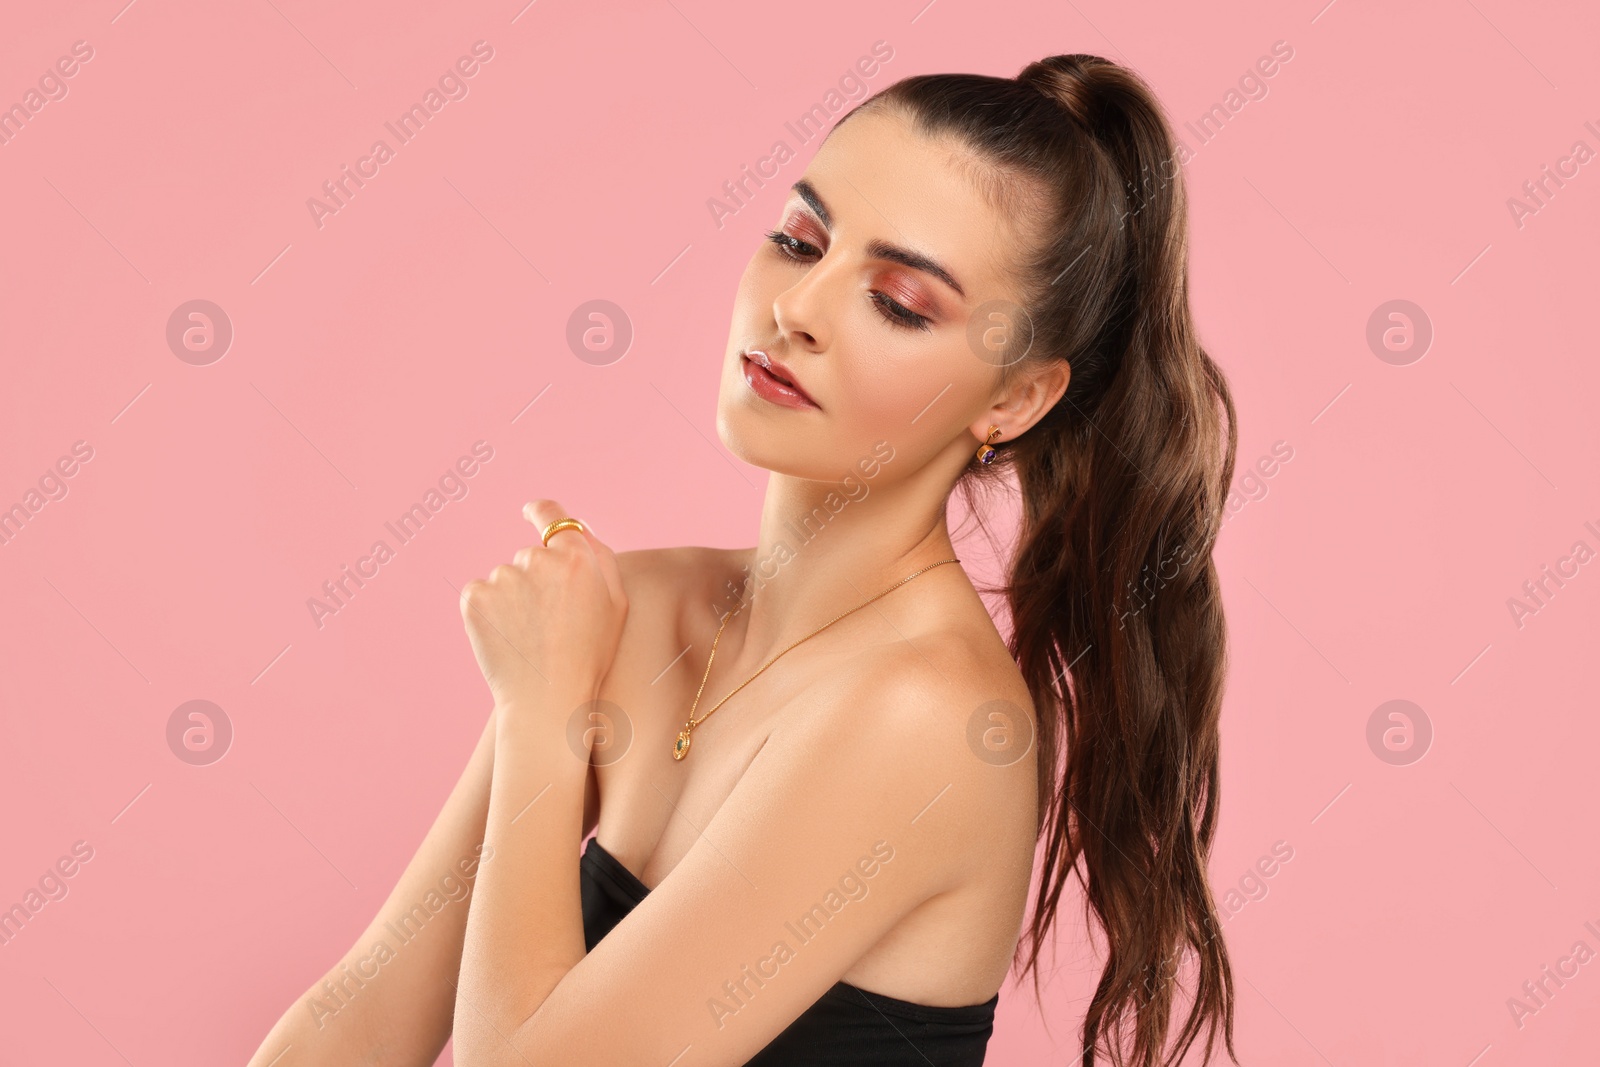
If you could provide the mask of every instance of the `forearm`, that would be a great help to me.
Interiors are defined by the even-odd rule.
[[[352,1001],[332,1019],[320,1018],[307,1006],[326,996],[324,983],[335,983],[343,974],[342,966],[350,962],[348,956],[298,997],[277,1021],[247,1063],[247,1067],[329,1067],[336,1065],[382,1065],[386,1067],[426,1067],[433,1063],[448,1036],[448,1024],[431,1057],[422,1043],[433,1045],[432,1034],[410,1037],[389,1027],[389,1014],[383,1011],[382,996],[376,990],[369,999]]]
[[[573,710],[593,696],[595,686],[559,684],[518,706],[499,709],[484,847],[494,857],[480,868],[465,932],[454,1017],[454,1047],[460,1063],[478,1065],[522,1061],[512,1048],[511,1039],[566,974],[585,954],[577,847],[585,830],[584,803],[588,764],[585,750],[568,744],[567,724]]]
[[[454,789],[386,901],[352,947],[286,1010],[251,1059],[247,1067],[316,1067],[323,1064],[382,1064],[386,1067],[431,1066],[449,1038],[454,1010],[455,983],[471,899],[466,893],[490,852],[483,844],[490,791],[497,714],[491,712],[474,750]]]
[[[248,1067],[315,1067],[354,1064],[380,1064],[384,1067],[431,1067],[450,1036],[454,1009],[455,983],[468,911],[468,898],[454,899],[436,890],[409,903],[386,908],[343,957],[292,1003],[261,1045]],[[468,881],[457,872],[455,885],[464,887]],[[440,909],[431,914],[429,903]]]

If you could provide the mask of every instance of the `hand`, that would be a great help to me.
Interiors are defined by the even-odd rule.
[[[614,661],[628,607],[613,551],[588,531],[568,528],[552,533],[549,543],[519,548],[510,565],[497,565],[486,579],[475,579],[462,588],[462,616],[478,663],[499,707],[535,701],[548,693],[591,700]],[[523,514],[538,531],[569,513],[554,500],[541,499],[525,505]]]

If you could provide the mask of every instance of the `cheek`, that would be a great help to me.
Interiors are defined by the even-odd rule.
[[[725,364],[737,371],[737,354],[740,348],[754,338],[770,338],[772,331],[772,298],[769,288],[771,280],[767,269],[753,258],[742,274],[736,288],[729,323],[729,334]]]
[[[752,255],[741,276],[736,295],[736,309],[743,313],[771,316],[773,302],[788,287],[794,284],[799,275],[791,268],[774,260],[765,247],[759,247]]]
[[[927,406],[928,397],[917,398],[925,391],[919,377],[908,374],[907,361],[898,360],[880,344],[874,345],[869,338],[868,343],[853,346],[849,362],[842,362],[837,389],[849,401],[851,417],[867,431],[875,433],[904,433],[906,428],[919,428],[926,419],[915,419],[920,409]]]
[[[849,357],[842,360],[837,392],[848,399],[848,417],[856,436],[888,440],[911,455],[930,454],[943,446],[970,419],[974,400],[985,388],[987,370],[968,355],[957,340],[946,338],[929,340],[926,335],[906,333],[864,321],[848,349]]]
[[[750,311],[755,305],[758,281],[761,270],[753,258],[743,272],[735,292],[734,311],[736,320],[749,315]]]

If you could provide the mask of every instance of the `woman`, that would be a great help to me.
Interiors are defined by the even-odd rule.
[[[462,591],[464,625],[496,703],[467,769],[395,890],[351,953],[283,1017],[251,1062],[430,1064],[453,1031],[457,1064],[981,1064],[1002,982],[1025,948],[1033,981],[1068,875],[1077,870],[1110,951],[1083,1025],[1083,1059],[1152,1065],[1221,1029],[1231,1058],[1233,987],[1205,870],[1216,821],[1224,624],[1212,551],[1236,447],[1232,401],[1221,372],[1198,344],[1187,302],[1185,205],[1173,138],[1148,88],[1129,71],[1092,55],[1058,55],[1028,66],[1016,80],[954,74],[907,78],[862,103],[830,132],[739,286],[718,400],[718,433],[735,455],[772,471],[754,548],[613,552],[555,501],[537,500],[524,512],[542,540]],[[1004,642],[954,553],[945,504],[1010,475],[1022,491],[1022,526],[1005,591],[1015,633]],[[1177,971],[1192,960],[1193,1007],[1173,1034]],[[475,877],[468,908],[433,889],[456,871]],[[1021,935],[1039,838],[1043,867],[1024,946]]]

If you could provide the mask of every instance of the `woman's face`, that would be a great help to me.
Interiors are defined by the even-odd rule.
[[[762,239],[743,275],[736,297],[718,401],[718,432],[725,445],[747,463],[798,477],[832,482],[857,473],[859,460],[885,456],[873,446],[887,440],[896,461],[889,470],[910,472],[957,445],[967,454],[984,435],[999,381],[997,357],[969,338],[969,324],[977,335],[1009,325],[993,315],[1016,298],[1009,257],[1017,245],[1010,220],[986,201],[951,142],[926,140],[892,112],[873,109],[857,113],[830,134],[783,206],[775,239]],[[797,407],[772,398],[774,387],[745,355],[754,349],[766,353],[815,403]]]

